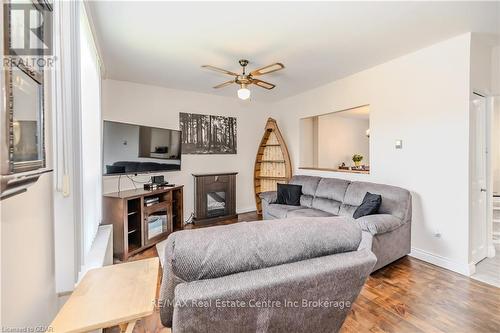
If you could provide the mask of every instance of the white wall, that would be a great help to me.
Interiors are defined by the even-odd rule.
[[[237,155],[182,155],[182,170],[164,173],[165,179],[171,183],[184,184],[184,211],[186,220],[193,211],[194,198],[192,173],[205,173],[237,171],[237,212],[255,210],[253,183],[253,170],[256,151],[262,136],[267,118],[265,116],[266,108],[254,101],[242,101],[236,98],[236,90],[235,96],[230,98],[170,89],[160,87],[113,80],[103,80],[102,95],[103,100],[102,109],[104,119],[174,129],[179,129],[179,112],[232,116],[237,118]],[[118,188],[118,176],[106,176],[103,180],[104,193],[115,192]],[[121,177],[121,189],[133,188],[132,182],[126,177]],[[146,181],[150,176],[135,176],[136,181]],[[137,184],[138,188],[143,185]]]
[[[32,327],[49,324],[56,312],[58,302],[55,290],[54,259],[53,217],[52,212],[52,174],[45,174],[25,193],[1,201],[1,225],[2,231],[1,256],[2,293],[1,297],[2,326],[7,327]]]
[[[370,104],[370,155],[371,175],[355,175],[333,172],[295,170],[297,173],[371,181],[401,186],[412,191],[413,199],[412,243],[414,255],[463,273],[468,273],[468,153],[469,115],[468,111],[469,87],[470,34],[464,34],[401,57],[345,78],[276,103],[272,109],[287,142],[293,161],[298,162],[300,141],[299,132],[299,118]],[[397,151],[394,146],[397,139],[403,139],[403,149]],[[441,232],[440,238],[433,235]]]

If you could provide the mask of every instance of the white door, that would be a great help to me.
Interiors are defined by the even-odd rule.
[[[488,184],[487,179],[487,132],[486,121],[487,117],[486,110],[486,98],[473,93],[471,100],[471,115],[470,119],[471,137],[471,216],[470,240],[471,252],[471,261],[476,264],[487,256],[487,198],[488,193],[487,188]]]

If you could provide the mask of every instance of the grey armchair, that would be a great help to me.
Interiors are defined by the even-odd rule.
[[[173,333],[194,332],[338,332],[351,306],[376,262],[376,258],[368,248],[357,250],[361,241],[361,230],[358,225],[334,217],[313,219],[295,219],[267,222],[245,222],[231,225],[176,232],[169,236],[166,247],[160,298],[160,312],[162,324],[172,328]]]

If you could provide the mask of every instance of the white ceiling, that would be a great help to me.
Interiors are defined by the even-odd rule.
[[[302,92],[381,63],[426,46],[468,31],[500,35],[500,2],[303,2],[203,2],[199,3],[135,1],[131,2],[97,1],[91,3],[91,11],[108,78],[162,86],[171,88],[236,97],[237,85],[215,90],[210,87],[231,79],[221,74],[201,69],[201,65],[208,64],[239,72],[238,58],[250,59],[249,69],[280,61],[286,66],[284,70],[261,77],[278,86],[270,92],[251,85],[252,100],[275,101]]]

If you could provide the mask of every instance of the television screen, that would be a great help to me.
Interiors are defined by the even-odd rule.
[[[103,124],[103,175],[133,174],[153,172],[176,171],[181,169],[181,131],[109,121],[105,120]]]

